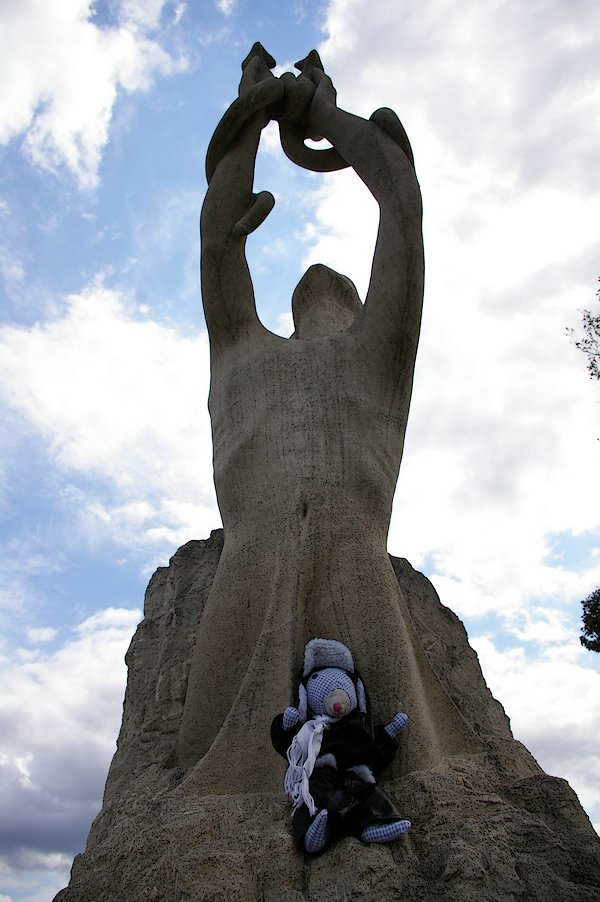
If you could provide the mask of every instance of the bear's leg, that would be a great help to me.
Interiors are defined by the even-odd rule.
[[[310,854],[314,854],[322,850],[326,843],[328,837],[327,820],[328,814],[326,809],[322,809],[317,815],[305,834],[304,841],[304,847],[306,852]]]
[[[410,820],[400,820],[381,824],[374,824],[367,827],[362,831],[361,836],[362,841],[366,843],[384,843],[395,839],[406,832],[411,826]]]

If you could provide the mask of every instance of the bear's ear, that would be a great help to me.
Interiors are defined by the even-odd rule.
[[[364,685],[361,679],[359,678],[356,684],[357,699],[358,705],[360,712],[366,714],[367,712],[367,708],[366,695]]]
[[[305,686],[301,683],[300,683],[298,691],[299,700],[298,704],[298,708],[300,719],[302,723],[306,722],[307,718],[307,694]]]

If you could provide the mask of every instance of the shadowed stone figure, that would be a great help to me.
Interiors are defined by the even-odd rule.
[[[210,412],[213,432],[215,486],[225,534],[224,548],[197,637],[178,743],[178,765],[189,770],[184,789],[202,794],[275,790],[281,786],[281,766],[270,747],[269,726],[274,714],[288,705],[305,643],[314,636],[338,639],[350,648],[370,690],[374,718],[383,721],[401,707],[411,718],[398,758],[401,770],[429,768],[446,755],[477,749],[477,742],[435,676],[421,647],[386,551],[393,495],[399,471],[410,401],[423,298],[423,259],[420,194],[407,137],[393,112],[381,109],[368,121],[337,107],[335,91],[314,50],[300,65],[301,75],[276,78],[269,72],[275,62],[256,44],[244,65],[240,95],[209,151],[207,169],[210,181],[201,216],[203,301],[211,348]],[[381,212],[370,283],[363,307],[351,280],[322,265],[311,266],[296,288],[291,302],[296,333],[288,340],[267,331],[258,318],[245,252],[246,235],[262,222],[275,201],[269,193],[253,194],[255,159],[261,133],[271,114],[280,120],[283,148],[296,162],[317,170],[350,165],[374,195]],[[309,151],[300,140],[309,135],[327,137],[334,151]]]

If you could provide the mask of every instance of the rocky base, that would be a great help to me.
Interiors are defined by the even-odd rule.
[[[291,837],[288,806],[280,795],[174,800],[169,798],[125,799],[105,810],[95,826],[87,851],[74,862],[70,887],[57,895],[59,902],[147,902],[209,902],[330,902],[334,900],[447,900],[451,902],[562,902],[600,899],[599,850],[573,792],[564,781],[541,775],[506,788],[504,796],[476,786],[472,778],[481,776],[455,766],[386,784],[386,789],[412,816],[415,824],[408,834],[392,844],[366,846],[353,839],[343,840],[321,857],[309,860],[296,850]],[[536,801],[539,815],[523,807],[523,800]],[[507,803],[506,795],[511,793],[519,804]]]
[[[291,838],[289,805],[281,794],[193,798],[180,788],[185,774],[173,767],[173,751],[184,700],[194,635],[222,548],[222,533],[216,530],[206,542],[189,542],[152,579],[146,595],[145,614],[128,653],[129,675],[122,730],[108,779],[103,807],[91,830],[86,851],[75,859],[70,885],[55,897],[62,902],[239,902],[330,902],[334,900],[446,900],[450,902],[577,902],[600,899],[600,841],[567,781],[546,775],[512,734],[502,707],[491,696],[460,620],[441,604],[430,582],[401,559],[391,560],[431,664],[460,711],[481,739],[485,750],[470,757],[445,759],[437,767],[385,783],[385,790],[413,823],[411,831],[393,844],[368,846],[347,838],[319,857],[308,859],[296,849]]]

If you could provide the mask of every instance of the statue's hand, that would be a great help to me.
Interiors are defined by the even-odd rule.
[[[279,79],[274,77],[270,71],[277,63],[257,41],[242,64],[243,73],[239,88],[239,96],[225,112],[212,137],[208,148],[206,160],[206,174],[209,185],[219,163],[231,146],[235,143],[242,128],[247,122],[252,121],[259,131],[266,126],[270,118],[269,108],[281,101],[284,91],[284,85]],[[247,234],[260,223],[256,223],[250,227],[247,223],[243,227],[243,234]],[[255,149],[251,153],[253,166]]]
[[[406,725],[408,721],[408,716],[404,713],[398,712],[390,722],[384,728],[390,737],[394,738]]]
[[[300,722],[300,715],[297,708],[290,706],[285,709],[283,716],[283,728],[286,732],[290,730]]]
[[[270,70],[276,65],[276,61],[260,43],[256,42],[251,49],[248,55],[242,65],[242,77],[240,81],[238,92],[239,96],[261,82],[274,79],[275,77]],[[260,114],[262,118],[262,128],[266,125],[270,118],[268,110],[263,106],[260,110]]]
[[[319,142],[324,135],[328,135],[328,128],[336,109],[336,92],[331,80],[324,72],[317,50],[312,50],[306,58],[294,64],[301,71],[301,75],[296,78],[290,73],[283,74],[280,81],[288,95],[275,117],[279,119],[281,143],[285,154],[294,163],[314,172],[325,172],[336,171],[347,167],[348,163],[333,146],[323,149],[314,149],[303,143],[307,137]]]
[[[306,130],[309,136],[316,140],[320,140],[324,131],[323,123],[327,121],[331,114],[337,107],[337,93],[329,75],[317,69],[312,69],[311,78],[316,82],[316,86],[311,104],[309,108],[306,123]]]
[[[256,84],[267,79],[275,78],[270,70],[276,65],[276,61],[260,43],[256,42],[251,49],[248,55],[242,64],[242,76],[239,87],[239,95]]]
[[[284,86],[284,94],[282,100],[278,105],[274,116],[279,122],[288,123],[292,125],[302,122],[305,118],[314,94],[315,86],[311,80],[303,76],[296,77],[290,72],[285,72],[279,77]]]

